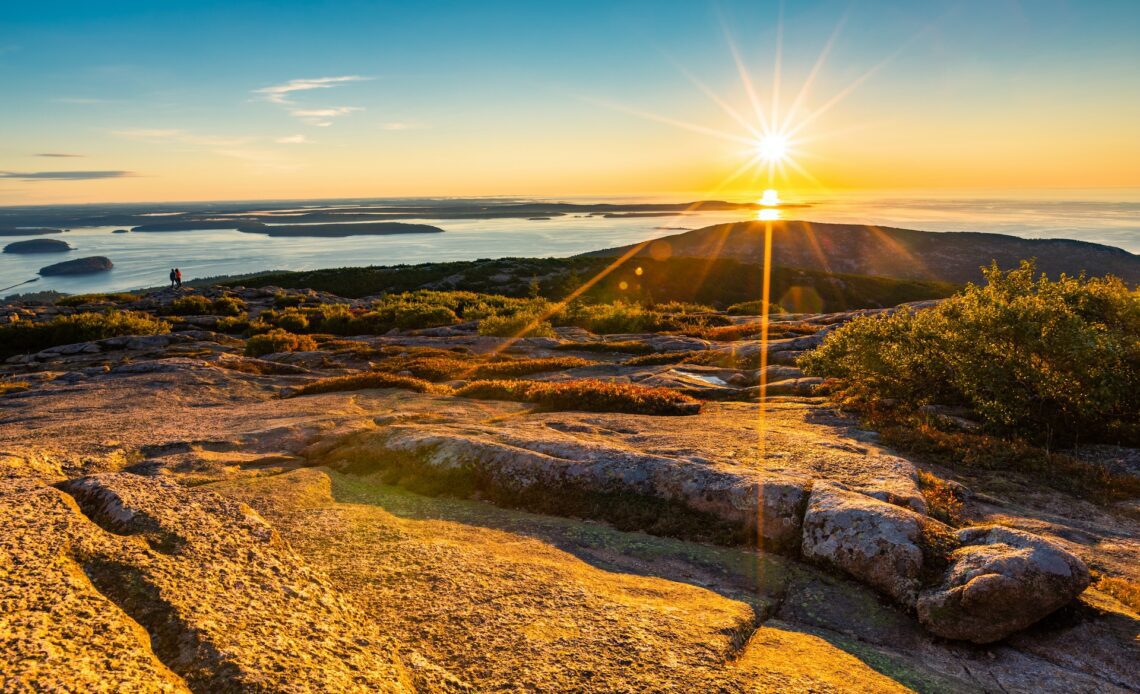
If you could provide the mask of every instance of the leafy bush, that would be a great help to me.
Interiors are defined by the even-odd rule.
[[[306,335],[298,335],[279,329],[273,329],[268,332],[250,337],[247,341],[245,347],[245,355],[255,357],[281,352],[310,351],[317,349],[316,342],[310,337]]]
[[[700,313],[715,312],[715,308],[706,304],[677,301],[670,301],[670,302],[655,304],[651,307],[656,311],[664,313]]]
[[[369,389],[396,388],[411,390],[423,393],[435,392],[441,388],[421,379],[382,372],[371,372],[323,379],[306,384],[288,396],[294,397],[312,394]]]
[[[640,305],[619,300],[609,304],[586,304],[576,303],[563,310],[555,319],[559,325],[571,325],[583,328],[597,334],[607,334],[653,332],[664,329],[665,322],[661,312],[647,309]]]
[[[237,297],[227,296],[222,296],[211,301],[203,296],[194,294],[182,297],[174,300],[167,309],[168,313],[174,315],[205,315],[238,316],[246,310],[246,303]]]
[[[726,312],[731,315],[762,315],[765,305],[762,300],[752,300],[733,304],[726,309]],[[786,312],[781,305],[770,303],[766,305],[770,314],[781,314]]]
[[[22,353],[35,352],[55,346],[89,341],[119,336],[160,334],[169,332],[170,324],[145,313],[113,310],[102,313],[91,312],[59,317],[43,322],[23,321],[0,326],[0,356],[6,357]]]
[[[203,296],[199,295],[188,295],[174,300],[170,305],[167,312],[173,315],[201,315],[208,314],[211,308],[211,304],[209,300]]]
[[[241,315],[237,316],[225,316],[220,318],[215,325],[215,330],[219,332],[230,334],[238,334],[246,332],[250,329],[250,323],[247,315]]]
[[[71,307],[87,304],[102,303],[123,303],[136,301],[140,298],[138,295],[130,293],[92,293],[67,296],[54,301],[56,306]]]
[[[583,379],[559,382],[500,380],[476,381],[456,390],[457,396],[481,399],[519,401],[534,403],[542,410],[553,411],[573,410],[658,415],[689,415],[698,413],[701,408],[700,402],[674,390]]]
[[[546,320],[539,320],[542,314],[525,312],[521,312],[510,315],[491,315],[479,321],[478,330],[480,335],[507,337],[554,337],[556,334],[550,322]]]
[[[1024,261],[1019,269],[1003,272],[995,265],[986,271],[986,286],[972,286],[927,311],[900,311],[889,316],[860,317],[831,333],[820,348],[800,359],[806,373],[838,379],[846,395],[857,403],[891,399],[910,411],[927,404],[965,406],[974,411],[990,432],[1020,435],[1037,442],[1067,444],[1090,440],[1140,444],[1140,298],[1115,278],[1036,277],[1034,263]]]
[[[211,307],[211,313],[220,316],[238,316],[246,311],[246,304],[242,299],[232,296],[222,296],[213,300]]]

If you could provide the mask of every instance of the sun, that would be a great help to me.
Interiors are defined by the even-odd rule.
[[[769,133],[758,140],[755,145],[755,150],[758,157],[765,162],[776,163],[784,161],[788,154],[789,148],[789,137],[780,133]]]

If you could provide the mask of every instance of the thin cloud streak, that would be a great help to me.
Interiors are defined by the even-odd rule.
[[[0,179],[10,179],[33,182],[46,181],[66,181],[97,180],[132,177],[136,175],[133,171],[56,171],[20,172],[0,171]]]
[[[279,85],[275,85],[254,90],[254,93],[262,95],[264,99],[273,103],[286,105],[294,103],[287,96],[293,92],[333,88],[351,82],[366,81],[373,78],[355,75],[342,76],[326,77],[307,79],[294,79]]]
[[[54,158],[81,158],[87,156],[82,154],[66,153],[37,153],[33,155],[37,157]]]

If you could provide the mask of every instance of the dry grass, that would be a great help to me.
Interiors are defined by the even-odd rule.
[[[536,404],[540,409],[550,411],[591,411],[657,415],[688,415],[700,413],[701,403],[693,398],[673,390],[583,379],[563,382],[508,381],[504,380],[477,381],[457,390],[456,395],[469,398],[528,402]]]
[[[1115,474],[1103,467],[1059,453],[1049,451],[1026,442],[973,433],[942,431],[922,421],[872,420],[872,425],[881,431],[883,443],[905,453],[916,455],[931,462],[949,467],[962,467],[981,470],[1009,471],[1029,475],[1034,479],[1056,489],[1100,502],[1111,502],[1140,496],[1140,480],[1127,475]]]
[[[371,389],[395,388],[410,390],[422,393],[446,392],[446,390],[427,381],[422,379],[381,372],[370,372],[322,379],[308,383],[296,390],[287,397],[295,397],[323,393]]]
[[[1100,576],[1096,580],[1092,587],[1111,596],[1125,605],[1134,612],[1140,613],[1140,586],[1137,582],[1126,579],[1114,577]]]
[[[557,350],[583,352],[619,353],[634,354],[648,354],[652,352],[652,348],[645,343],[637,340],[625,340],[621,341],[570,343],[561,344],[553,348]]]
[[[3,395],[15,392],[20,392],[29,388],[30,384],[25,381],[0,381],[0,395]]]
[[[929,515],[946,524],[957,527],[961,525],[963,520],[964,503],[958,496],[954,486],[932,474],[924,471],[918,471],[919,488],[926,502]]]
[[[440,382],[459,379],[488,379],[518,377],[538,373],[578,368],[591,365],[590,361],[574,357],[514,359],[501,358],[481,364],[472,356],[448,353],[442,356],[420,356],[398,357],[388,359],[378,365],[377,370],[393,373],[409,372],[415,377],[435,382]]]
[[[277,328],[266,333],[251,337],[247,340],[245,348],[245,355],[255,357],[282,352],[305,351],[312,351],[317,349],[316,342],[310,337],[306,335],[296,335]]]

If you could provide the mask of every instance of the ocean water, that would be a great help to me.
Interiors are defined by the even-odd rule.
[[[69,293],[124,290],[165,284],[170,267],[181,267],[185,280],[275,269],[296,270],[367,265],[383,265],[520,256],[560,257],[628,244],[719,223],[755,219],[754,212],[697,212],[679,217],[611,218],[569,215],[550,219],[403,220],[433,224],[446,230],[443,234],[363,236],[340,238],[278,238],[227,230],[111,234],[114,227],[77,228],[51,237],[68,241],[76,250],[66,254],[0,255],[0,293],[53,290]],[[958,192],[806,196],[799,200],[811,207],[781,210],[783,217],[825,222],[873,224],[936,231],[986,231],[1031,238],[1069,238],[1112,245],[1140,254],[1140,189],[1064,191]],[[62,260],[93,255],[107,255],[116,265],[110,272],[74,277],[48,277],[10,290],[5,288],[35,277],[39,268]],[[0,237],[2,244],[28,237]]]

